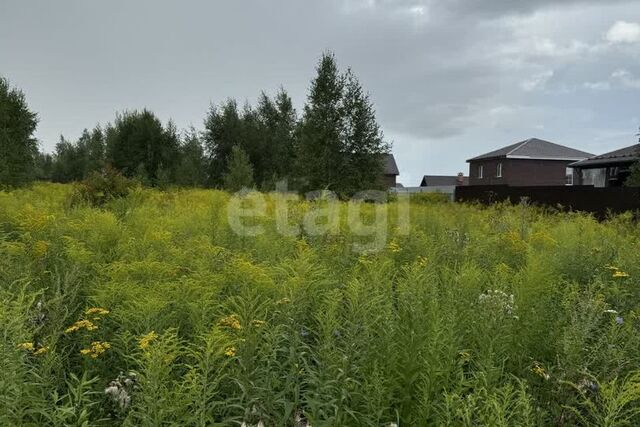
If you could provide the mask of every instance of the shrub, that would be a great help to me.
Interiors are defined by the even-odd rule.
[[[445,203],[450,201],[449,195],[444,193],[438,192],[422,192],[420,193],[411,193],[410,197],[412,203],[420,204],[424,204]]]
[[[97,207],[102,206],[111,200],[126,197],[137,184],[134,180],[126,178],[120,172],[108,166],[103,172],[93,172],[83,181],[75,185],[74,190],[69,196],[68,205],[73,206],[80,204],[86,204]]]

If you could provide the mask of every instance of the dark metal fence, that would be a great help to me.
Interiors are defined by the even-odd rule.
[[[459,202],[477,202],[485,204],[508,201],[515,204],[521,202],[525,197],[531,204],[556,208],[563,210],[583,211],[591,213],[600,218],[604,218],[610,213],[620,213],[628,211],[640,211],[640,187],[619,187],[597,188],[590,186],[560,186],[514,187],[505,185],[485,186],[474,186],[456,186],[455,200]]]

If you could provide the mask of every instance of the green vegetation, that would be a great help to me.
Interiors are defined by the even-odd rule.
[[[273,98],[261,92],[255,107],[247,103],[240,110],[234,98],[217,105],[211,105],[204,119],[204,129],[200,132],[192,127],[180,133],[170,120],[165,126],[154,113],[146,109],[125,111],[117,115],[112,123],[84,130],[76,142],[61,136],[53,154],[39,153],[36,140],[32,136],[37,124],[36,115],[28,110],[24,96],[19,90],[9,88],[7,81],[0,78],[0,186],[13,187],[30,183],[33,179],[63,183],[82,181],[111,167],[128,178],[135,178],[146,186],[165,188],[170,186],[193,187],[236,188],[228,182],[238,165],[234,147],[242,151],[243,186],[248,183],[266,191],[274,190],[278,182],[286,182],[287,187],[299,191],[330,190],[345,198],[360,191],[381,188],[380,178],[383,172],[382,156],[390,150],[377,123],[373,104],[350,69],[341,74],[333,54],[325,53],[320,59],[303,114],[299,120],[288,93],[281,88]],[[251,169],[250,180],[246,172]]]
[[[209,190],[161,191],[136,187],[96,203],[68,203],[76,190],[68,184],[36,184],[32,188],[0,193],[0,362],[4,371],[0,383],[0,425],[252,425],[304,425],[303,419],[315,426],[449,425],[453,426],[640,425],[640,320],[637,314],[640,307],[640,232],[629,214],[602,223],[580,214],[549,214],[532,207],[498,205],[490,208],[435,202],[412,204],[409,233],[399,226],[396,205],[364,204],[362,215],[368,222],[381,206],[389,208],[388,240],[381,252],[354,253],[353,244],[367,239],[346,227],[345,203],[340,203],[340,233],[314,236],[302,230],[284,235],[278,232],[273,205],[286,195],[269,194],[265,217],[252,219],[265,233],[245,238],[232,233],[227,215],[228,193]],[[320,200],[289,202],[289,224],[301,224],[306,213],[325,205]]]
[[[0,76],[0,188],[19,186],[29,182],[35,178],[36,159],[38,152],[37,142],[33,135],[38,122],[37,115],[29,109],[23,93],[18,89],[11,87],[6,79]]]

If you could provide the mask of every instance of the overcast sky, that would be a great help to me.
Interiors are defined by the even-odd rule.
[[[373,99],[386,138],[391,141],[404,185],[416,186],[424,174],[452,174],[469,169],[465,159],[534,136],[597,154],[634,143],[640,119],[640,0],[423,0],[397,1],[351,0],[222,1],[94,0],[0,0],[0,74],[22,89],[41,120],[36,134],[45,150],[51,151],[61,134],[74,139],[86,128],[113,120],[116,111],[147,107],[166,121],[171,117],[181,129],[192,124],[200,130],[208,106],[230,97],[253,102],[261,90],[273,94],[281,85],[288,90],[300,112],[318,58],[324,50],[333,50],[341,67],[351,66]]]

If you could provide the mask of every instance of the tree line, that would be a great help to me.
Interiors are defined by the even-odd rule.
[[[225,188],[234,191],[244,187],[254,187],[264,190],[273,190],[277,182],[286,180],[290,189],[302,191],[328,189],[347,196],[363,189],[382,188],[383,157],[390,149],[376,120],[373,103],[352,71],[340,72],[333,54],[325,52],[318,62],[303,111],[299,117],[289,94],[283,88],[273,97],[262,92],[255,105],[245,104],[240,107],[234,98],[213,106],[206,112],[203,131],[190,128],[180,132],[172,122],[162,123],[154,113],[146,109],[120,112],[111,123],[85,130],[75,142],[61,136],[52,154],[40,152],[33,136],[37,123],[37,115],[29,110],[22,92],[10,87],[6,79],[0,79],[0,185],[9,186],[23,185],[35,179],[62,182],[80,181],[111,167],[126,177],[135,178],[147,185],[163,187],[171,185]]]

